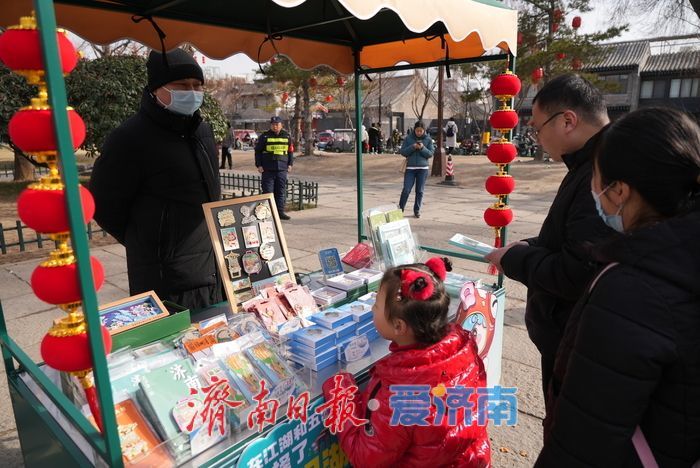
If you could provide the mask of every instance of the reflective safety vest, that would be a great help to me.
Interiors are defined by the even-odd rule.
[[[266,144],[264,150],[264,155],[272,155],[275,159],[279,159],[286,158],[290,149],[290,139],[286,136],[266,136]]]

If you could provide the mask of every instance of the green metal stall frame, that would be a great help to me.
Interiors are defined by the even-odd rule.
[[[100,327],[97,298],[92,275],[87,235],[83,224],[82,209],[78,188],[79,184],[75,155],[73,151],[66,109],[67,103],[64,78],[62,74],[55,32],[57,28],[53,0],[33,0],[35,8],[45,64],[47,86],[53,115],[61,173],[65,187],[73,248],[75,253],[82,293],[83,310],[86,318],[90,348],[93,358],[95,384],[98,392],[101,416],[104,423],[104,436],[98,432],[9,335],[0,302],[0,347],[8,379],[8,384],[26,466],[92,466],[91,462],[37,398],[20,376],[25,373],[35,382],[62,414],[110,467],[121,468],[123,464],[106,359],[101,333],[90,333]],[[510,53],[484,56],[467,59],[448,59],[432,62],[371,69],[360,69],[360,50],[355,49],[355,103],[357,128],[362,124],[361,91],[361,76],[373,73],[506,59],[509,70],[515,72],[515,57]],[[357,193],[357,242],[366,239],[362,220],[363,202],[363,178],[361,134],[356,130]],[[456,251],[421,245],[424,251],[483,263],[480,257]],[[232,462],[247,441],[243,441],[210,460],[209,465],[226,460]],[[503,288],[503,274],[498,276],[497,289]],[[502,232],[504,245],[506,240],[506,227]]]

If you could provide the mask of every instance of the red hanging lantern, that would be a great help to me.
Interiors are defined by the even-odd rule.
[[[49,262],[39,265],[32,274],[30,281],[31,286],[34,292],[39,299],[50,304],[64,304],[81,301],[81,291],[76,262],[55,266],[44,266]],[[100,289],[104,281],[104,269],[98,259],[90,257],[91,261],[94,285],[96,290]]]
[[[493,195],[507,195],[513,192],[515,187],[515,181],[513,177],[507,174],[496,174],[488,177],[485,183],[485,187],[488,192]]]
[[[318,83],[315,77],[311,77],[309,80],[309,85],[312,87],[316,87]]]
[[[270,64],[274,65],[277,61],[277,60],[274,56],[270,59],[269,63],[270,61]]]
[[[558,9],[554,9],[553,13],[553,17],[554,23],[560,23],[563,18],[563,14],[562,10],[557,8]]]
[[[542,67],[539,67],[534,69],[531,75],[531,78],[533,83],[537,83],[542,79],[544,75],[544,71]]]
[[[518,45],[522,45],[524,38],[523,34],[520,32],[518,32],[517,35],[517,43]]]
[[[510,141],[492,141],[489,145],[486,153],[489,160],[495,164],[508,164],[516,158],[517,154],[517,149]]]
[[[0,37],[0,60],[11,70],[20,72],[33,71],[39,71],[43,74],[43,58],[40,43],[40,36],[33,17],[22,17],[20,26],[10,26]],[[62,71],[66,74],[73,70],[77,64],[79,56],[75,48],[64,31],[57,31],[57,39]]]
[[[495,205],[486,209],[483,216],[486,223],[489,227],[500,228],[509,225],[513,219],[513,212],[507,205],[499,206]]]
[[[63,189],[51,190],[29,187],[22,192],[17,200],[17,209],[20,219],[29,227],[40,233],[49,233],[66,232],[70,229]],[[79,187],[83,211],[83,218],[86,225],[93,217],[95,209],[94,199],[89,191],[81,185]]]
[[[8,124],[8,132],[13,143],[25,153],[32,154],[44,152],[55,151],[57,147],[51,109],[35,109],[26,107],[16,112]],[[78,149],[85,139],[86,131],[85,123],[77,112],[71,108],[67,108],[72,140],[74,149]]]
[[[509,71],[498,75],[491,81],[490,88],[492,95],[501,100],[508,100],[519,93],[521,89],[521,82],[518,76]]]
[[[333,101],[334,99],[332,95],[328,95],[325,97],[325,101],[329,103]]]
[[[580,28],[582,23],[582,20],[580,16],[575,16],[572,20],[572,28],[576,30]]]
[[[282,103],[286,103],[287,102],[289,97],[289,93],[285,92],[283,92],[281,98]]]
[[[552,24],[552,32],[555,33],[559,30],[559,23],[556,23],[556,22]]]
[[[346,81],[345,80],[342,76],[338,76],[336,79],[336,83],[340,86],[344,86]]]
[[[92,368],[93,364],[90,352],[88,337],[85,332],[73,335],[63,336],[53,336],[50,331],[42,340],[40,349],[42,358],[47,365],[57,370],[67,372],[74,372],[83,371]],[[100,329],[104,343],[106,355],[111,352],[112,342],[110,332],[102,325]]]
[[[512,129],[517,126],[518,122],[518,117],[517,112],[511,109],[500,109],[493,112],[489,120],[493,128],[498,130],[502,132],[506,132]]]
[[[566,54],[562,52],[558,53],[556,55],[557,60],[562,60],[566,58]]]
[[[580,70],[582,67],[582,61],[578,58],[573,58],[571,64],[573,70]]]

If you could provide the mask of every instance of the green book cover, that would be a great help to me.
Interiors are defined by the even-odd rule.
[[[157,420],[157,425],[162,432],[161,436],[165,440],[172,439],[178,436],[181,432],[172,414],[173,410],[179,401],[192,396],[191,388],[200,391],[200,383],[189,359],[182,359],[146,373],[141,376],[139,385],[144,401],[149,407],[151,413]],[[188,447],[173,446],[174,452],[180,452]],[[177,440],[182,441],[183,437]]]
[[[369,216],[369,224],[371,229],[373,230],[377,228],[379,226],[386,223],[387,222],[385,213],[381,212],[377,213],[376,213]]]
[[[398,209],[391,210],[387,212],[386,213],[386,218],[387,222],[391,222],[400,220],[404,218],[402,210]]]

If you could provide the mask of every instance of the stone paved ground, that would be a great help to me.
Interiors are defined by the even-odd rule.
[[[530,467],[541,447],[541,422],[544,413],[540,387],[539,355],[527,336],[523,321],[525,290],[520,284],[506,280],[506,318],[503,343],[503,359],[502,386],[517,386],[519,398],[518,426],[514,427],[490,428],[493,451],[493,467]],[[343,160],[313,157],[299,160],[295,167],[295,176],[319,180],[321,193],[319,208],[292,213],[293,220],[284,223],[284,231],[296,271],[306,272],[319,269],[317,253],[320,248],[335,247],[343,251],[353,246],[356,238],[356,192],[354,175],[346,169],[354,165],[354,156],[340,155]],[[486,240],[491,238],[491,231],[483,224],[482,211],[493,201],[484,191],[482,174],[493,173],[493,168],[484,157],[456,158],[457,181],[461,170],[463,185],[456,187],[439,186],[439,178],[430,178],[426,190],[423,216],[419,219],[410,218],[412,227],[422,244],[447,247],[447,239],[456,232]],[[39,260],[33,259],[0,265],[0,298],[10,334],[33,359],[39,360],[39,343],[52,320],[62,314],[38,300],[29,287],[30,275]],[[536,235],[564,171],[563,166],[523,163],[513,165],[513,172],[522,182],[510,200],[517,216],[510,232],[510,239],[520,239]],[[395,168],[399,166],[395,156],[366,158],[365,207],[397,203],[400,190],[400,177]],[[104,264],[107,281],[97,295],[101,304],[129,296],[124,248],[117,244],[93,248],[92,253]],[[13,419],[5,372],[0,374],[0,429],[0,465],[4,467],[22,466],[22,459]],[[485,266],[474,262],[456,261],[457,272],[485,278]],[[252,153],[241,153],[236,156],[236,171],[252,172]]]

